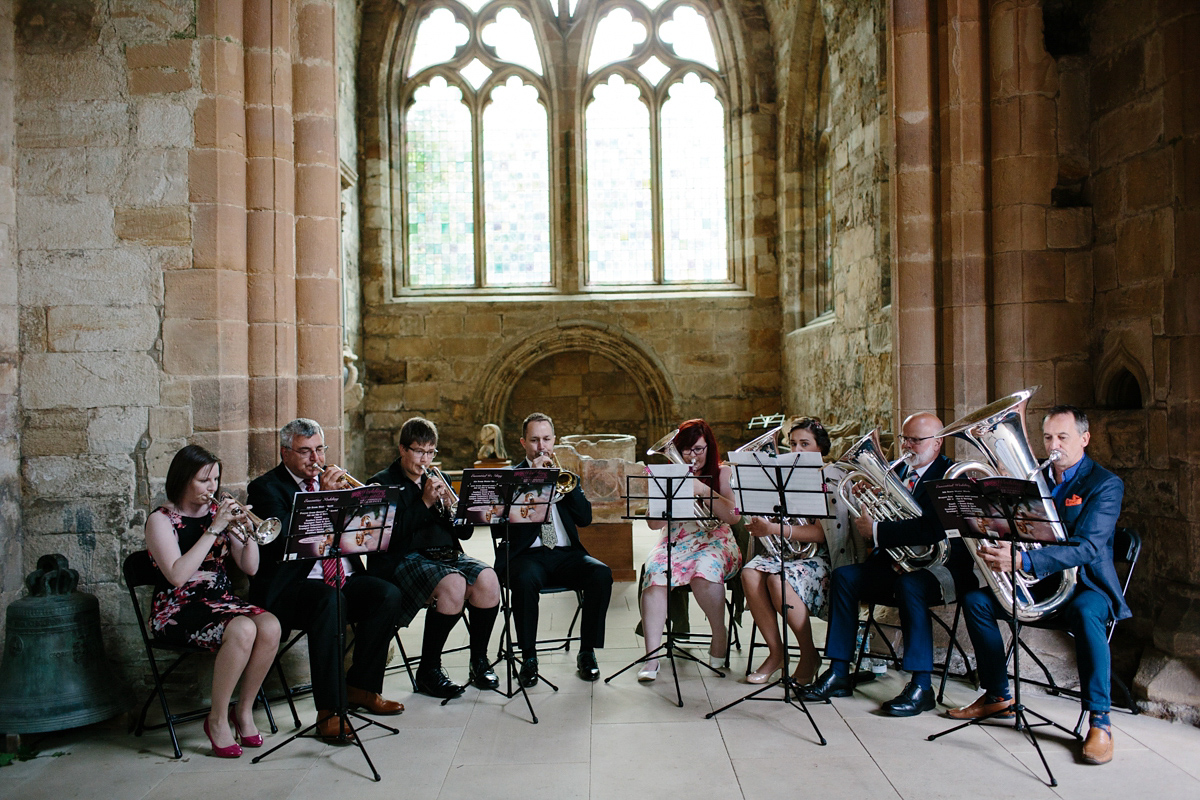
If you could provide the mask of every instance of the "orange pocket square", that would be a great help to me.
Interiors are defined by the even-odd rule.
[[[1065,500],[1064,505],[1068,507],[1082,505],[1082,498],[1077,495],[1071,495]]]

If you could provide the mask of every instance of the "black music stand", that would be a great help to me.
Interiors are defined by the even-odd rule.
[[[299,493],[294,496],[290,530],[284,534],[290,541],[285,545],[283,561],[323,561],[342,558],[343,553],[341,542],[343,534],[347,532],[345,522],[354,510],[368,504],[358,502],[361,497],[388,497],[389,487],[369,486],[354,489]],[[339,588],[335,593],[335,611],[338,620],[337,649],[342,702],[337,711],[343,733],[348,732],[353,737],[351,742],[358,747],[371,770],[374,780],[380,782],[381,778],[357,732],[373,724],[393,734],[400,733],[397,729],[349,710],[345,671],[345,618],[342,611],[342,592]],[[372,552],[386,550],[394,521],[396,502],[395,489],[391,487],[390,513],[385,516]],[[251,760],[255,764],[299,738],[325,739],[314,733],[320,722],[318,721]],[[299,547],[303,539],[332,536],[327,547],[319,549]],[[319,533],[314,532],[316,524],[328,519],[328,524],[321,524]],[[355,727],[350,717],[360,720],[365,724]],[[349,498],[349,502],[342,502],[341,497]],[[308,508],[300,509],[301,503],[305,503]]]
[[[539,722],[526,688],[519,680],[519,672],[511,628],[511,538],[509,534],[510,517],[515,506],[531,510],[529,516],[540,517],[537,509],[544,507],[546,511],[544,522],[552,520],[552,507],[557,491],[557,477],[560,471],[556,468],[535,468],[516,470],[506,468],[493,470],[464,470],[460,506],[456,515],[459,519],[473,523],[485,523],[490,521],[478,515],[478,508],[501,509],[498,522],[492,525],[492,536],[502,541],[506,557],[505,573],[501,588],[504,595],[504,620],[498,657],[490,666],[505,661],[506,689],[495,687],[490,690],[509,700],[519,693],[525,701],[531,716],[532,725]],[[522,486],[537,489],[516,503]],[[558,687],[539,673],[537,677],[557,693]],[[476,474],[484,479],[478,488],[471,487]],[[548,498],[540,499],[546,486],[551,490]]]
[[[672,554],[673,545],[671,529],[672,522],[678,520],[710,520],[715,518],[712,512],[712,499],[679,494],[682,489],[691,486],[692,475],[654,474],[653,469],[665,473],[675,470],[665,469],[680,465],[651,465],[646,476],[627,476],[626,514],[624,519],[660,518],[666,521],[666,586],[668,598],[672,589]],[[670,662],[677,696],[677,706],[683,707],[682,697],[675,660],[679,658],[692,661],[711,671],[719,677],[726,677],[724,673],[680,647],[676,641],[669,612],[666,621],[666,634],[664,642],[653,650],[604,679],[605,684],[637,665],[657,658],[661,651]],[[665,501],[661,516],[651,516],[649,510],[645,516],[631,514],[632,500]],[[648,481],[647,486],[655,486],[655,494],[635,495],[631,489],[632,481]],[[681,513],[678,508],[677,502],[685,507]]]
[[[938,481],[930,486],[932,496],[943,523],[955,519],[962,538],[977,539],[991,539],[1008,542],[1012,561],[1009,576],[1013,589],[1011,607],[1008,611],[1010,632],[1014,643],[1019,641],[1021,622],[1017,613],[1017,578],[1021,560],[1017,543],[1047,544],[1045,535],[1027,534],[1017,525],[1018,511],[1025,510],[1020,519],[1024,522],[1051,522],[1029,514],[1028,508],[1045,503],[1036,482],[1011,478],[986,479],[986,484],[968,478],[966,484],[980,484],[976,494],[965,492],[939,491],[939,483],[953,489],[953,484],[965,485],[960,481]],[[1082,741],[1082,736],[1024,705],[1021,698],[1020,647],[1013,647],[1013,705],[984,716],[972,719],[928,737],[929,741],[987,721],[1013,710],[1014,728],[1024,733],[1034,747],[1049,778],[1049,786],[1054,787],[1058,785],[1035,735],[1034,728],[1052,726]],[[978,520],[1004,520],[1008,530],[982,530]],[[1052,543],[1057,546],[1077,546],[1075,542],[1057,540]],[[1035,723],[1028,721],[1031,716],[1042,721]],[[982,504],[971,502],[977,497]]]
[[[781,525],[777,543],[780,560],[779,572],[782,624],[783,662],[780,678],[706,715],[707,720],[748,700],[783,702],[804,712],[822,745],[828,744],[804,702],[801,684],[791,676],[789,658],[787,613],[792,606],[787,603],[786,566],[790,554],[784,544],[783,521],[785,516],[826,517],[828,513],[823,490],[823,480],[820,464],[802,466],[794,462],[782,464],[774,457],[763,458],[761,453],[746,453],[753,458],[753,463],[734,463],[733,467],[743,513],[766,516]],[[804,480],[808,471],[814,472],[817,491],[821,496],[820,509],[796,509],[797,515],[786,513],[796,505],[795,500],[807,500],[813,489],[802,484],[813,482]],[[764,693],[781,685],[784,693],[779,697],[759,697]]]

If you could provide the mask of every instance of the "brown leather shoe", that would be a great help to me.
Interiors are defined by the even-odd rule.
[[[991,719],[1011,719],[1016,715],[1013,710],[1003,711],[1011,707],[1015,702],[1012,698],[990,703],[985,702],[987,695],[983,694],[969,705],[962,707],[948,710],[947,715],[955,719],[976,719],[994,714]]]
[[[1105,728],[1093,726],[1089,730],[1082,747],[1082,758],[1085,763],[1098,765],[1110,762],[1113,757],[1113,742],[1111,732]]]
[[[346,744],[351,743],[356,739],[353,730],[343,727],[340,719],[335,712],[327,711],[318,711],[317,735],[328,743],[339,744]]]
[[[402,713],[405,709],[402,703],[383,698],[380,693],[370,692],[347,685],[347,698],[351,707],[360,707],[375,715],[393,715]]]

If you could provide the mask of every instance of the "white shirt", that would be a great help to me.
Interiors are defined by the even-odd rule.
[[[323,561],[318,559],[314,563],[313,567],[308,575],[308,579],[315,579],[324,581]],[[348,578],[354,571],[354,566],[348,558],[342,556],[342,574]],[[308,479],[297,476],[289,469],[285,466],[289,474],[297,484],[301,492],[305,492]],[[313,478],[316,483],[318,492],[320,489],[319,480]]]

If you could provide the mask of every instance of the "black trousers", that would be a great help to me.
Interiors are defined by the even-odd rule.
[[[353,665],[346,672],[346,684],[370,692],[381,692],[389,644],[395,630],[401,599],[401,592],[388,581],[357,573],[349,576],[342,590],[342,622],[337,619],[336,590],[317,578],[295,581],[283,589],[269,610],[278,617],[284,630],[302,630],[307,633],[314,702],[317,710],[338,710],[345,702],[345,687],[339,680],[339,653],[338,639],[339,623],[343,630],[347,620],[355,624]]]
[[[608,566],[573,546],[550,549],[543,547],[530,548],[511,560],[507,576],[503,563],[498,563],[496,571],[501,581],[508,581],[518,644],[523,654],[532,654],[536,647],[540,592],[543,587],[562,587],[583,592],[580,637],[580,650],[592,650],[603,647],[606,617],[613,583],[612,572]]]

